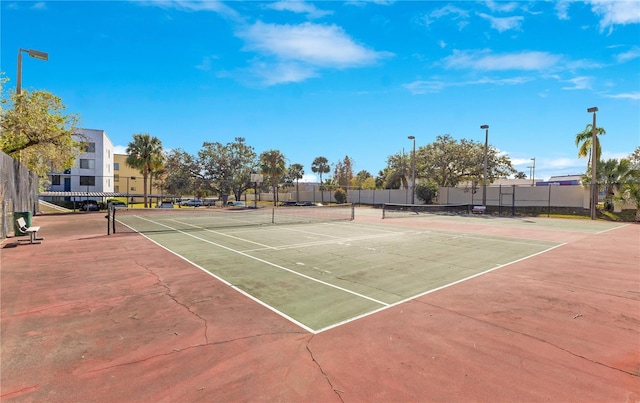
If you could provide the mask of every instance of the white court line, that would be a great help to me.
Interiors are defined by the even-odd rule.
[[[207,231],[218,235],[227,237],[241,241],[253,244],[260,246],[264,249],[274,249],[274,247],[253,241],[238,237],[228,234],[213,230],[205,228],[185,222],[174,219],[172,221],[189,226]]]
[[[345,320],[315,331],[314,334],[318,334],[325,331],[338,327],[345,324],[362,318],[402,304],[421,297],[428,294],[444,289],[480,276],[499,269],[525,260],[552,250],[559,247],[566,245],[566,243],[562,243],[546,249],[528,256],[523,257],[507,263],[502,264],[484,271],[436,288],[388,305],[352,318]]]
[[[163,226],[171,230],[213,245],[225,250],[232,252],[268,265],[304,278],[344,292],[373,302],[384,306],[389,305],[386,303],[359,293],[332,284],[306,275],[276,264],[245,253],[196,236],[164,224],[139,216],[135,216],[139,218],[157,225]]]

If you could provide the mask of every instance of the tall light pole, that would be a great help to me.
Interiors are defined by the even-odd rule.
[[[17,66],[17,75],[16,94],[21,94],[22,80],[22,52],[27,52],[30,56],[41,60],[48,61],[48,54],[44,52],[32,49],[24,49],[20,48],[18,53]]]
[[[415,179],[416,181],[415,174],[415,144],[416,144],[415,140],[415,136],[408,136],[408,139],[413,141],[412,160],[412,203],[410,204],[415,204]]]
[[[488,155],[488,131],[489,125],[484,125],[480,126],[480,128],[485,130],[485,134],[484,157],[483,180],[483,196],[482,200],[483,206],[486,206],[486,183],[487,177]]]
[[[597,166],[597,157],[596,153],[597,147],[596,115],[598,107],[592,107],[587,109],[587,113],[593,113],[592,132],[592,138],[591,165],[592,173],[591,196],[591,202],[590,211],[592,220],[596,220],[596,208],[598,201],[598,191],[596,170]]]
[[[532,170],[532,186],[535,186],[535,161],[536,161],[535,157],[530,159],[533,161]]]

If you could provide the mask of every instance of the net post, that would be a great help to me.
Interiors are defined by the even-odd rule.
[[[352,202],[351,205],[351,216],[350,221],[353,221],[355,218],[355,206]]]
[[[116,231],[116,209],[113,209],[112,218],[112,231],[115,235]]]
[[[275,208],[272,208],[271,219],[271,223],[274,224],[275,224]]]
[[[107,235],[109,235],[111,234],[110,230],[111,228],[111,208],[108,207],[107,210],[107,216],[105,217],[107,220]]]

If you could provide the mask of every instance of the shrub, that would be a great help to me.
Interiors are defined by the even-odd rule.
[[[334,193],[334,197],[337,203],[341,204],[347,202],[347,194],[345,190],[341,188],[337,188]]]

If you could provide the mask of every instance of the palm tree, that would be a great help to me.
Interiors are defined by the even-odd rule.
[[[575,143],[578,148],[578,157],[583,158],[591,155],[592,143],[592,123],[586,125],[585,129],[581,132],[576,134]],[[596,127],[596,159],[599,160],[601,153],[601,148],[599,138],[599,136],[606,134],[606,130],[602,127]],[[588,159],[591,161],[591,158]]]
[[[321,156],[315,158],[312,163],[311,168],[313,173],[318,173],[320,178],[321,192],[321,200],[323,203],[323,196],[322,177],[322,173],[330,173],[330,166],[326,157]]]
[[[303,177],[304,173],[304,169],[303,165],[298,163],[295,163],[290,165],[288,169],[288,173],[289,177],[296,180],[296,202],[299,202],[299,196],[298,181]]]
[[[260,167],[263,174],[268,176],[274,193],[274,206],[277,205],[277,189],[280,178],[286,173],[285,158],[283,154],[278,150],[270,150],[263,152],[260,156]]]
[[[126,164],[130,167],[137,169],[143,176],[144,208],[148,207],[148,179],[151,173],[158,169],[158,162],[164,160],[162,144],[159,139],[146,133],[133,134],[133,139],[128,145],[126,151],[128,155],[126,159]]]

